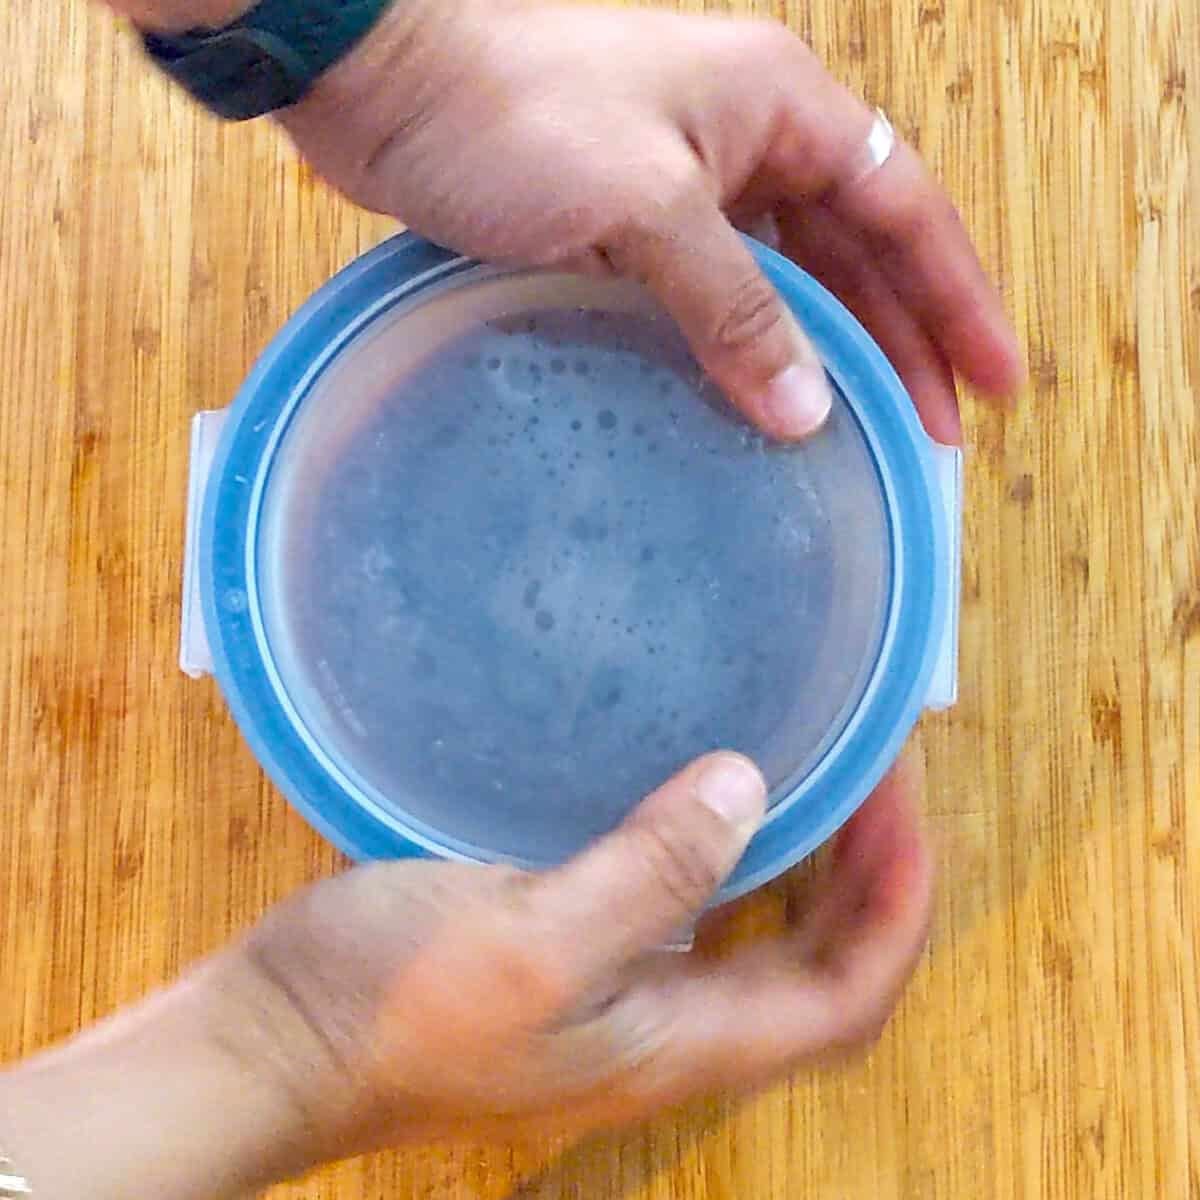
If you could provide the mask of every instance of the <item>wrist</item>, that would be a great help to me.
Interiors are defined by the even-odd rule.
[[[324,73],[299,103],[274,114],[304,155],[319,171],[336,176],[344,190],[369,170],[380,149],[424,125],[458,83],[484,78],[478,64],[489,55],[492,27],[499,13],[516,7],[517,0],[403,0],[394,0],[368,35],[341,61]]]
[[[257,1056],[253,1047],[269,1014],[251,1012],[237,970],[222,956],[172,987],[56,1048],[0,1074],[0,1143],[27,1176],[40,1200],[85,1196],[98,1200],[144,1195],[166,1200],[197,1200],[239,1195],[312,1166],[305,1117],[275,1078],[270,1055]]]

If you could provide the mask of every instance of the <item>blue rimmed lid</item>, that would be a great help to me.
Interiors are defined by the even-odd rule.
[[[318,828],[355,858],[428,854],[540,864],[560,859],[615,822],[640,795],[692,755],[723,745],[755,756],[772,782],[772,812],[722,895],[735,895],[778,873],[830,836],[880,779],[926,701],[950,623],[955,547],[936,457],[898,380],[872,341],[832,296],[786,260],[755,244],[760,262],[814,339],[839,393],[827,429],[800,448],[771,445],[746,428],[702,377],[672,324],[640,291],[620,283],[482,267],[404,234],[358,260],[317,293],[268,348],[230,411],[208,478],[198,545],[198,581],[214,670],[242,731],[278,785]]]

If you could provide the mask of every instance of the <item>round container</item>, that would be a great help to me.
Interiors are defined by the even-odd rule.
[[[355,859],[424,855],[535,866],[558,862],[616,824],[641,796],[695,755],[719,747],[741,750],[762,765],[772,790],[769,817],[721,894],[723,900],[765,881],[810,852],[850,816],[889,766],[925,704],[952,699],[957,556],[957,457],[928,441],[896,376],[867,334],[829,293],[782,257],[751,243],[761,265],[812,336],[835,387],[828,426],[801,446],[774,445],[749,428],[702,375],[672,321],[635,285],[483,266],[404,234],[371,251],[324,286],[269,346],[229,413],[207,479],[196,545],[199,590],[214,672],[242,732],[279,787],[316,827]]]

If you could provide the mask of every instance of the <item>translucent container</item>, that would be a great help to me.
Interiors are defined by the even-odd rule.
[[[196,418],[182,662],[194,675],[212,669],[243,733],[279,787],[317,827],[354,858],[434,856],[535,866],[558,862],[616,824],[640,797],[694,756],[717,747],[741,750],[762,765],[772,790],[769,817],[721,896],[726,899],[761,883],[809,853],[849,817],[890,765],[921,710],[954,700],[960,488],[960,456],[926,438],[892,369],[856,321],[813,280],[765,247],[752,248],[817,345],[835,388],[835,406],[825,429],[801,446],[776,445],[750,429],[703,376],[671,320],[633,284],[481,266],[404,234],[363,257],[322,288],[268,348],[230,411]]]

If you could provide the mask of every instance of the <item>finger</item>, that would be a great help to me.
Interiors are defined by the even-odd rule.
[[[838,897],[817,914],[820,937],[811,928],[742,953],[715,969],[691,973],[683,962],[663,977],[650,1001],[672,1005],[670,1037],[652,1065],[658,1076],[645,1086],[656,1088],[664,1099],[720,1086],[756,1086],[827,1053],[869,1042],[882,1028],[925,947],[932,896],[932,862],[915,807],[915,774],[903,764],[890,774],[841,835],[836,864]],[[646,1004],[644,995],[631,1001]]]
[[[649,796],[618,828],[563,867],[546,873],[533,883],[534,901],[547,916],[548,953],[559,955],[582,992],[596,981],[605,980],[630,959],[661,946],[681,928],[691,923],[734,867],[764,816],[767,791],[760,772],[748,759],[727,751],[699,758]]]
[[[956,208],[911,147],[899,141],[887,162],[877,170],[834,187],[828,204],[850,227],[862,230],[888,279],[957,369],[978,388],[997,397],[1013,393],[1025,382],[1023,354],[998,294],[986,276]]]
[[[818,430],[829,414],[832,398],[826,374],[812,344],[713,199],[699,191],[674,208],[662,224],[625,231],[606,248],[618,270],[645,283],[676,320],[701,365],[736,406],[760,428],[780,439],[800,439]]]
[[[850,308],[875,338],[904,383],[929,434],[944,444],[961,445],[962,431],[953,372],[944,354],[903,304],[866,249],[825,205],[817,204],[802,207],[789,205],[782,213],[782,251],[813,273]]]
[[[895,852],[894,842],[908,829],[920,836],[922,827],[918,809],[924,774],[918,757],[906,754],[892,769],[869,799],[847,822],[835,839],[831,861],[815,901],[799,920],[791,951],[802,961],[822,962],[839,953],[847,930],[859,923],[865,909],[880,899],[880,863]]]
[[[864,175],[862,154],[876,114],[834,79],[805,47],[793,39],[778,44],[774,63],[761,64],[765,79],[778,79],[776,132],[761,168],[788,200],[813,202],[824,197],[849,228],[865,238],[897,294],[963,376],[987,392],[1006,395],[1019,388],[1024,378],[1023,356],[999,296],[985,274],[956,210],[913,149],[899,140],[885,165]]]

